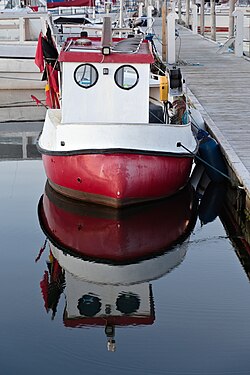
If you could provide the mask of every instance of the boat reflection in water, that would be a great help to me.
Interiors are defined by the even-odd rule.
[[[169,272],[181,263],[187,251],[188,238],[194,226],[197,216],[197,204],[193,188],[188,186],[176,195],[167,199],[144,205],[134,206],[120,210],[111,208],[83,203],[69,199],[55,192],[47,182],[44,194],[41,198],[38,207],[38,212],[40,224],[49,242],[50,252],[48,267],[41,282],[41,287],[47,311],[52,310],[52,318],[56,312],[61,293],[65,293],[66,303],[63,320],[65,327],[104,326],[108,342],[108,350],[115,351],[115,326],[144,325],[152,325],[155,319],[152,289],[150,281],[159,278]]]

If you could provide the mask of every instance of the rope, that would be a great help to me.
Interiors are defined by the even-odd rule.
[[[21,107],[19,108],[24,107],[32,107],[36,106],[36,105],[33,100],[29,100],[31,101],[23,101],[17,102],[7,103],[3,105],[0,105],[0,109],[5,108],[16,108]],[[39,100],[42,102],[45,100]]]
[[[207,162],[202,158],[195,154],[181,143],[182,142],[177,142],[176,146],[178,147],[182,147],[183,148],[187,151],[197,159],[201,161],[201,162],[205,164],[220,174],[231,182],[233,186],[239,188],[239,189],[243,189],[243,186],[241,185],[235,185],[235,182],[227,175],[222,172],[218,169]]]
[[[26,80],[40,82],[42,81],[39,79],[26,78],[24,77],[25,78],[18,77],[20,78],[14,77],[4,76],[0,76],[1,79],[8,79],[19,80],[23,80],[28,81]]]

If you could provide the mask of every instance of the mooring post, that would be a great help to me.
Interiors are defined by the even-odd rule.
[[[190,20],[190,0],[186,0],[186,18],[185,23],[187,28],[189,28]]]
[[[147,10],[147,23],[148,33],[151,34],[152,34],[153,19],[152,14],[154,8],[151,4],[151,2],[150,0]]]
[[[201,0],[200,5],[200,33],[203,37],[204,36],[205,24],[205,0]]]
[[[182,17],[181,13],[182,9],[182,4],[181,0],[178,0],[178,23],[181,24],[182,22]]]
[[[167,18],[167,58],[168,64],[175,64],[176,62],[176,57],[175,38],[175,22],[178,17],[175,11],[175,2],[173,1],[171,5],[171,11],[168,13]]]
[[[157,11],[157,16],[161,15],[160,14],[160,1],[159,0],[155,0],[154,5]]]
[[[235,26],[236,24],[235,31],[235,55],[238,57],[242,57],[243,55],[243,42],[244,24],[244,15],[242,11],[240,10],[235,10],[232,14],[236,19]]]
[[[216,19],[215,4],[215,0],[210,0],[210,8],[211,24],[211,39],[215,41],[216,41]]]
[[[194,34],[197,34],[198,30],[198,16],[197,7],[196,3],[192,0],[192,30]]]
[[[235,0],[229,0],[229,31],[228,38],[230,38],[234,36],[234,18],[233,13],[235,9]]]
[[[120,6],[119,21],[119,27],[122,28],[123,26],[123,7],[124,3],[123,5],[123,0],[120,0]],[[122,31],[119,32],[119,37],[122,37]]]

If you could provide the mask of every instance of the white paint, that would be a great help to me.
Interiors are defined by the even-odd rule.
[[[104,55],[102,63],[93,63],[97,70],[99,75],[97,83],[92,87],[86,89],[79,86],[74,79],[74,71],[81,63],[72,62],[64,63],[63,68],[62,108],[62,123],[66,124],[73,123],[99,123],[103,122],[116,123],[139,123],[148,122],[149,112],[149,74],[150,64],[132,64],[139,74],[139,80],[136,86],[129,90],[125,90],[118,87],[115,82],[114,77],[116,70],[121,66],[126,64],[106,64]],[[109,75],[103,75],[103,68],[109,68]]]
[[[43,148],[49,151],[65,151],[91,149],[95,149],[99,150],[112,148],[116,148],[153,151],[171,152],[179,154],[186,151],[181,147],[177,147],[177,142],[181,142],[186,147],[193,152],[195,151],[197,144],[192,132],[190,123],[186,125],[152,124],[108,124],[104,123],[100,124],[60,124],[60,110],[48,110],[46,117],[43,131],[38,144]],[[61,146],[61,141],[65,142],[65,146]]]

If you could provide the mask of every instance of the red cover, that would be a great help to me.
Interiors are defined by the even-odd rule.
[[[47,8],[65,7],[80,6],[89,6],[93,7],[95,5],[95,1],[93,0],[73,0],[59,1],[55,1],[51,0],[53,1],[48,2],[50,1],[47,2]]]

